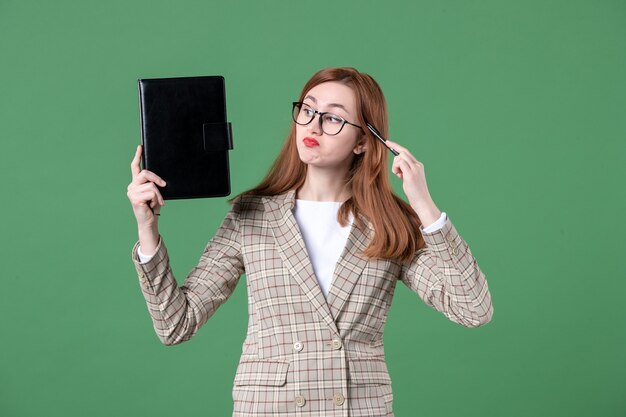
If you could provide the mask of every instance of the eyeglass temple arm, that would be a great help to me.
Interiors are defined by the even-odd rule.
[[[368,122],[367,121],[366,125],[369,130],[373,133],[375,137],[381,141],[390,151],[390,152],[396,156],[400,155],[399,154],[396,150],[390,147],[387,143],[387,142],[376,128]]]

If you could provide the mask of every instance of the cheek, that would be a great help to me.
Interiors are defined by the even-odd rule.
[[[305,126],[302,126],[296,125],[296,132],[295,139],[298,146],[299,148],[302,144],[302,139],[307,136],[308,136],[308,132],[305,130]]]
[[[355,134],[351,134],[341,138],[337,137],[338,141],[337,143],[338,147],[337,149],[342,153],[352,153],[357,146],[358,140],[359,139]]]
[[[296,149],[299,157],[302,162],[307,163],[311,163],[319,156],[319,152],[315,152],[313,149],[306,147],[302,141],[303,136],[299,136],[297,133],[296,138]]]
[[[353,152],[354,147],[354,143],[350,141],[345,141],[347,142],[343,142],[340,144],[335,148],[335,152],[339,155],[344,156],[350,156]]]

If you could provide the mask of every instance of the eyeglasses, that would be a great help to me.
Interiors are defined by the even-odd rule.
[[[320,112],[314,109],[305,103],[301,102],[293,102],[292,117],[295,122],[300,125],[306,125],[312,122],[316,114],[319,114],[319,119],[320,129],[326,134],[332,136],[336,135],[341,132],[345,124],[351,125],[361,129],[361,126],[349,122],[337,115],[329,112]]]

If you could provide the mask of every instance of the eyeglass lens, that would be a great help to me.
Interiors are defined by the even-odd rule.
[[[334,135],[340,132],[344,124],[344,119],[331,113],[322,114],[321,121],[323,132],[329,135]],[[293,113],[293,118],[295,122],[301,125],[305,125],[309,123],[314,119],[316,114],[315,110],[306,104],[302,103],[294,106]]]

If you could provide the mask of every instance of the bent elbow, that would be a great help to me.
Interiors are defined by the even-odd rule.
[[[159,340],[163,345],[168,346],[173,346],[181,343],[189,339],[194,335],[182,332],[176,328],[166,329],[156,329],[155,327],[156,334]]]
[[[489,299],[489,303],[486,309],[482,309],[478,310],[478,314],[469,322],[472,323],[466,327],[478,328],[485,325],[492,321],[493,313],[493,305]]]
[[[164,345],[167,346],[173,346],[180,343],[180,342],[173,338],[163,337],[159,337],[160,342]]]
[[[179,336],[171,335],[158,335],[158,337],[161,343],[166,346],[173,346],[181,343],[187,339],[185,339]]]

